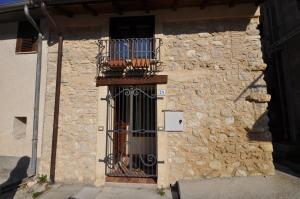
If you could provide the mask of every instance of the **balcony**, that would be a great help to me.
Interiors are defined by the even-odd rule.
[[[98,41],[99,51],[97,58],[97,79],[105,77],[125,77],[132,76],[130,77],[152,76],[161,70],[160,48],[162,43],[161,39],[157,38],[129,38],[127,39],[118,39],[100,40]]]

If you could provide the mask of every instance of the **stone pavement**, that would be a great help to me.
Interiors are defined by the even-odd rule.
[[[0,168],[0,185],[3,183],[9,178],[10,170],[6,169]]]
[[[249,177],[241,177],[221,178],[201,180],[185,180],[179,181],[179,190],[181,199],[220,199],[218,198],[227,199],[300,199],[300,178],[278,171],[276,171],[276,176],[269,176],[265,177],[261,176]]]
[[[264,177],[263,176],[247,177],[240,177],[222,178],[199,180],[183,180],[179,181],[179,190],[181,199],[234,199],[300,199],[300,178],[294,176],[289,174],[278,171],[276,171],[276,175]],[[176,199],[178,198],[176,194],[172,193],[170,189],[164,189],[165,194],[162,197],[157,191],[156,185],[142,184],[108,183],[104,186],[100,187],[95,187],[83,185],[75,185],[59,184],[51,185],[49,190],[48,190],[38,197],[38,199],[119,199],[133,199],[137,198],[148,199]],[[32,199],[32,193],[28,193],[24,189],[20,189],[16,192],[12,193],[8,193],[0,198],[1,199]]]
[[[115,199],[113,198],[122,199],[133,199],[137,198],[148,199],[172,199],[171,191],[168,189],[165,190],[165,194],[166,195],[162,196],[157,193],[156,185],[152,185],[126,184],[120,184],[108,183],[102,187],[92,187],[81,185],[82,186],[76,185],[78,186],[72,185],[63,185],[55,187],[38,197],[40,199],[99,199]]]
[[[138,186],[134,185],[128,186],[128,184],[123,184],[121,185],[110,185],[103,187],[102,191],[99,193],[95,199],[111,199],[115,198],[122,199],[132,199],[136,198],[149,199],[172,199],[172,197],[170,189],[163,190],[165,191],[165,195],[163,196],[159,195],[157,191],[156,185],[140,185]]]

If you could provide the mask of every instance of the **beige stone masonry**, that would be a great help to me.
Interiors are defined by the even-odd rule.
[[[156,37],[162,38],[163,42],[161,53],[164,71],[160,74],[168,74],[168,84],[158,86],[156,90],[163,89],[167,90],[163,100],[158,100],[157,109],[158,126],[164,127],[164,118],[162,110],[183,110],[184,118],[184,132],[170,132],[158,131],[158,161],[164,161],[158,165],[158,186],[166,186],[180,179],[184,179],[275,174],[272,159],[272,150],[271,137],[268,127],[267,104],[270,97],[267,93],[263,72],[266,66],[262,59],[260,37],[257,29],[259,12],[248,5],[241,5],[231,9],[225,6],[208,8],[201,12],[197,9],[180,9],[176,12],[164,10],[152,11],[156,18]],[[104,158],[105,152],[106,103],[99,98],[106,96],[107,87],[95,87],[96,63],[96,57],[98,52],[97,39],[107,38],[109,17],[117,15],[102,15],[98,17],[81,16],[78,20],[63,18],[59,21],[71,27],[66,30],[65,37],[62,76],[56,173],[57,181],[70,182],[77,182],[101,185],[105,183],[104,164],[97,160]],[[56,69],[56,54],[57,45],[49,46],[47,84],[42,153],[40,173],[49,174],[52,134],[54,98]],[[127,15],[136,16],[146,14],[139,12],[134,12]],[[104,131],[99,131],[98,127],[104,127]]]
[[[66,30],[64,34],[63,60],[60,105],[59,120],[56,173],[56,180],[67,182],[83,182],[93,184],[95,183],[96,137],[97,139],[97,107],[98,89],[95,85],[95,70],[96,61],[95,56],[98,51],[97,40],[100,36],[101,31],[99,27],[90,28],[71,28]],[[57,45],[49,46],[47,89],[45,117],[45,126],[42,157],[40,169],[40,173],[49,174],[52,136],[53,114],[56,71],[56,54]]]
[[[168,162],[170,166],[169,176],[171,182],[181,179],[238,176],[257,175],[267,175],[275,173],[272,161],[272,148],[270,132],[268,130],[267,103],[270,98],[267,94],[265,81],[263,79],[263,67],[267,66],[263,62],[262,57],[259,33],[256,27],[260,23],[258,18],[251,19],[221,20],[210,23],[203,21],[170,22],[163,25],[164,40],[163,51],[164,72],[170,76],[167,87],[167,110],[184,110],[185,132],[168,134]]]

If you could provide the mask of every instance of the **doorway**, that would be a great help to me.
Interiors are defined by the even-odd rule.
[[[106,156],[105,160],[106,166],[106,175],[112,177],[125,177],[148,178],[157,178],[157,132],[156,125],[157,113],[156,109],[157,105],[156,89],[156,85],[139,85],[137,86],[113,86],[109,87],[106,99],[107,101],[107,119],[106,142]]]

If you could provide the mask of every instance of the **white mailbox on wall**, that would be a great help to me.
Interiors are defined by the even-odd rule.
[[[164,127],[165,125],[165,131],[182,132],[183,130],[183,122],[184,124],[183,116],[183,112],[181,111],[164,111],[165,115],[165,122]]]

